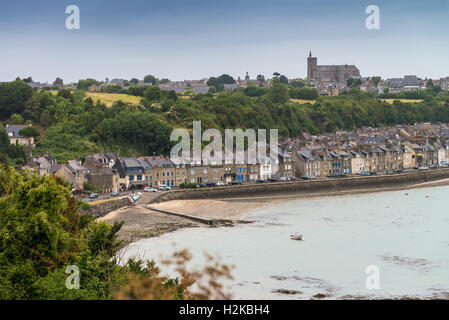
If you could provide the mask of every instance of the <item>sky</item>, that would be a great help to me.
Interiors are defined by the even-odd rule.
[[[34,81],[51,82],[59,76],[67,83],[89,78],[100,80],[118,78],[130,79],[134,77],[141,79],[148,74],[172,80],[200,79],[225,73],[244,78],[246,71],[253,79],[260,73],[270,78],[275,71],[292,78],[304,78],[307,71],[306,59],[310,50],[318,59],[318,64],[354,64],[360,69],[362,76],[400,77],[414,73],[422,78],[437,78],[449,76],[449,1],[441,0],[225,0],[128,0],[124,1],[112,0],[1,0],[0,12],[0,82],[31,76]],[[377,5],[380,10],[380,30],[368,30],[364,24],[368,15],[364,12],[368,5]],[[66,8],[70,5],[77,5],[80,10],[80,30],[66,29]]]

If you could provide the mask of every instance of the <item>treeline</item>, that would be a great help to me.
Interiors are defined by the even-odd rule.
[[[3,123],[8,123],[20,116],[23,120],[37,124],[45,129],[45,139],[38,140],[36,152],[50,152],[59,160],[65,160],[90,153],[106,151],[119,152],[122,156],[162,154],[168,154],[172,144],[169,140],[170,133],[173,128],[191,128],[193,120],[201,120],[203,129],[214,128],[221,130],[228,128],[278,128],[281,137],[294,137],[306,132],[317,134],[321,132],[332,132],[336,130],[350,130],[363,126],[375,127],[398,124],[411,124],[425,121],[438,122],[449,122],[449,97],[446,91],[437,92],[426,90],[420,103],[394,101],[393,105],[382,101],[379,96],[374,96],[353,88],[337,97],[321,97],[313,96],[314,89],[306,87],[303,83],[286,85],[276,78],[271,80],[271,87],[250,86],[230,92],[195,94],[187,98],[179,98],[174,91],[164,91],[156,86],[148,86],[143,90],[141,102],[138,106],[117,102],[110,108],[99,102],[86,97],[84,92],[80,90],[71,91],[64,89],[56,93],[31,90],[26,83],[19,80],[9,83],[0,85],[0,116]],[[309,103],[294,102],[292,98],[301,100],[305,97],[316,100]]]

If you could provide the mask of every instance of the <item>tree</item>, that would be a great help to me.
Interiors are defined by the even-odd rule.
[[[288,85],[288,78],[284,75],[280,75],[279,79],[281,83]]]
[[[64,97],[62,98],[69,99],[72,103],[74,102],[74,98],[73,98],[71,90],[67,89],[60,89],[58,92],[57,96],[60,97]]]
[[[26,101],[33,96],[33,90],[28,84],[24,82],[19,79],[12,82],[8,82],[0,84],[0,119],[5,120],[9,118],[14,113],[18,114],[22,114],[24,110]]]
[[[271,89],[270,87],[268,94],[269,93],[270,100],[274,103],[285,103],[288,99],[288,87],[281,83],[279,79],[275,78],[272,81]]]
[[[144,92],[144,97],[147,99],[151,102],[156,102],[160,100],[161,99],[162,91],[159,87],[155,86],[150,86],[146,88]]]
[[[265,81],[265,79],[264,75],[259,74],[256,78],[259,83],[259,86],[262,86]]]
[[[98,81],[94,79],[89,78],[84,80],[83,79],[79,80],[76,87],[80,90],[89,90],[92,85],[99,85],[99,83]]]
[[[377,76],[376,77],[372,77],[371,79],[374,85],[377,87],[378,83],[381,81],[381,77]]]
[[[26,160],[25,153],[21,145],[15,145],[11,144],[7,133],[3,125],[0,122],[0,163],[7,166],[10,164],[25,164]]]
[[[347,81],[347,86],[351,88],[361,87],[359,86],[362,84],[361,79],[359,79],[349,78]]]
[[[24,119],[23,118],[20,114],[13,114],[11,117],[10,124],[17,125],[23,124],[24,123]]]
[[[144,83],[148,84],[157,85],[158,83],[158,79],[152,75],[149,75],[145,76],[143,80],[144,82]]]
[[[280,73],[276,72],[275,73],[274,71],[273,76],[275,79],[279,79],[280,75]]]
[[[129,82],[132,84],[136,85],[139,84],[139,80],[136,78],[132,78]]]
[[[46,128],[50,127],[51,121],[51,116],[48,110],[44,110],[41,114],[40,120],[40,124],[45,128]]]
[[[299,79],[295,80],[289,83],[289,87],[290,86],[293,88],[301,88],[306,86],[307,82],[304,80]]]
[[[30,146],[31,144],[31,138],[35,138],[35,139],[40,136],[40,132],[39,131],[36,127],[32,126],[28,126],[20,130],[19,131],[19,135],[23,136],[28,138],[29,144]]]
[[[233,84],[236,82],[235,81],[232,76],[230,76],[226,74],[222,74],[221,76],[217,77],[210,77],[207,83],[208,86],[213,87],[214,87],[216,92],[220,92],[224,90],[224,84]]]

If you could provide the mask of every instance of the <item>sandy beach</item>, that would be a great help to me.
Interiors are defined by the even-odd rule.
[[[150,205],[157,209],[170,211],[187,214],[194,216],[197,216],[209,219],[220,219],[233,220],[235,221],[243,219],[249,211],[259,208],[265,207],[274,202],[272,201],[250,201],[228,200],[230,201],[212,200],[197,199],[195,200],[174,200]]]

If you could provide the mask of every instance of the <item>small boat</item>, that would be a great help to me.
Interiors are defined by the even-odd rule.
[[[301,234],[291,234],[290,237],[292,240],[303,240],[303,238]]]

